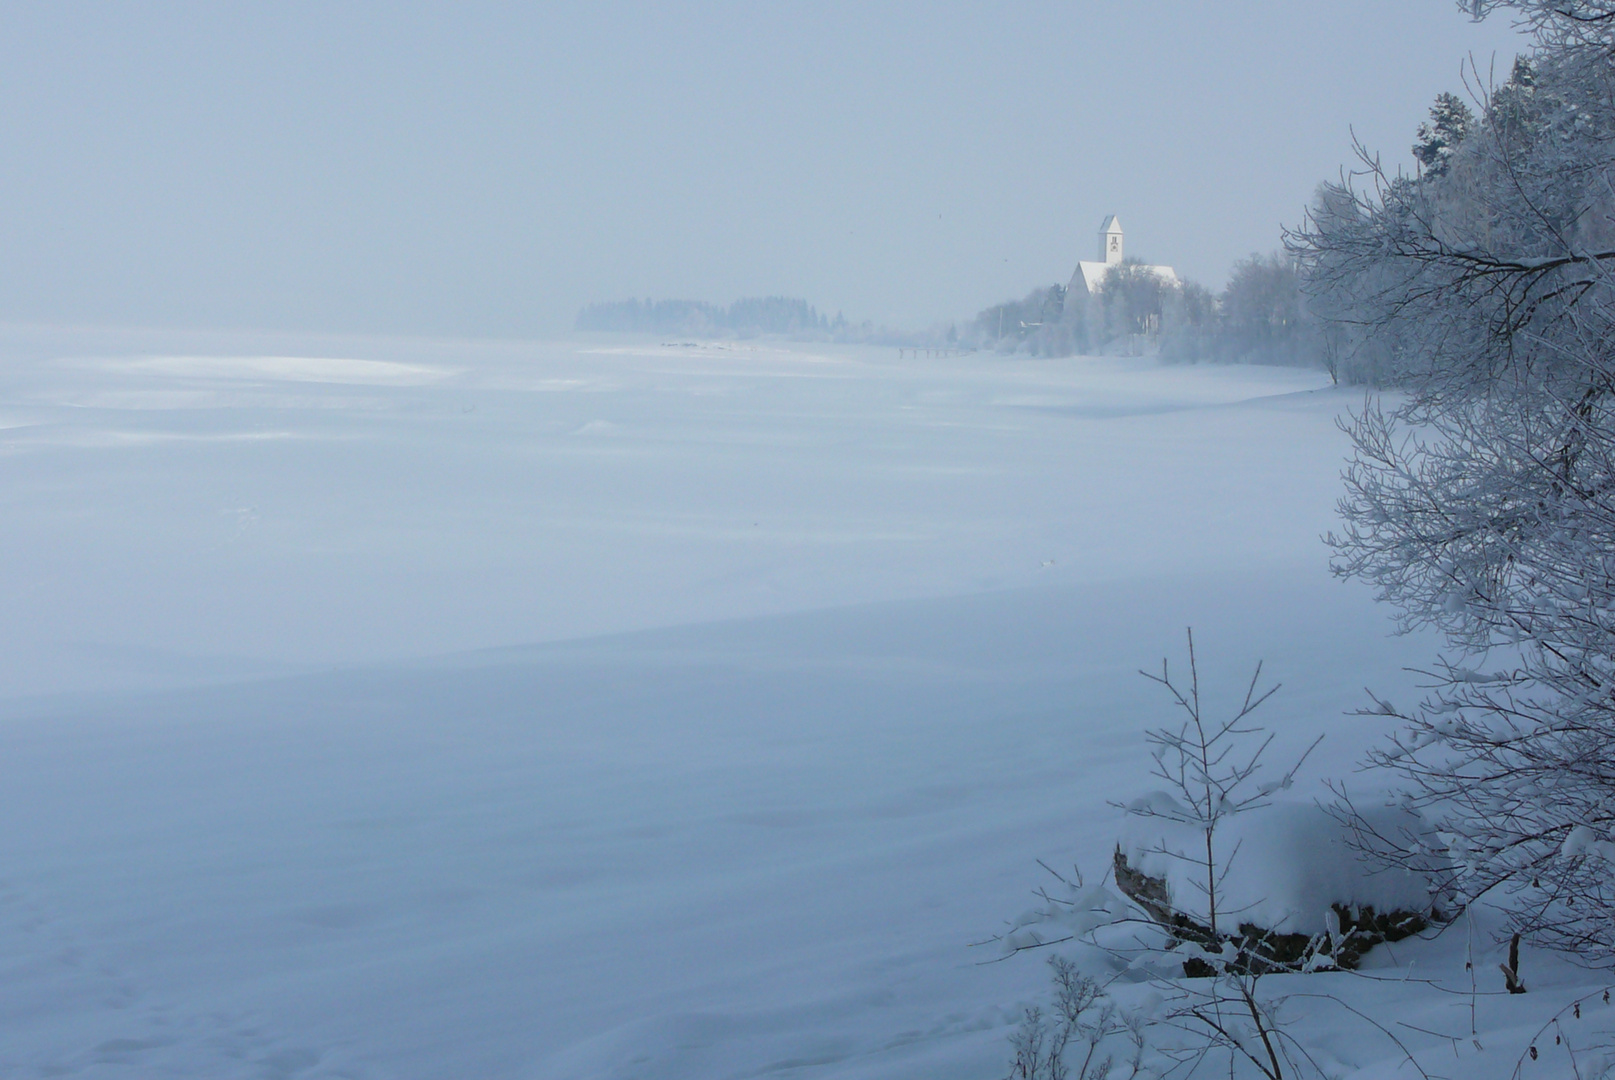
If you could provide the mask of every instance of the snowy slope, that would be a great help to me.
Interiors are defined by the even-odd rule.
[[[1039,860],[1100,866],[1119,832],[1111,801],[1143,786],[1142,727],[1161,721],[1161,702],[1133,669],[1155,663],[1193,622],[1214,693],[1233,694],[1257,656],[1286,684],[1270,710],[1282,754],[1330,731],[1301,779],[1344,774],[1374,729],[1340,719],[1367,683],[1394,697],[1429,642],[1394,640],[1363,590],[1330,581],[1322,548],[1342,445],[1332,418],[1354,399],[1306,373],[1241,368],[1161,369],[1144,362],[970,359],[912,365],[871,350],[573,345],[510,347],[354,341],[316,344],[92,340],[14,332],[0,400],[8,616],[0,626],[10,698],[0,709],[0,1075],[115,1077],[982,1077],[1002,1074],[1007,1030],[1044,988],[1040,964],[969,947],[1029,904]],[[1340,1069],[1396,1061],[1388,1046],[1336,1037]]]

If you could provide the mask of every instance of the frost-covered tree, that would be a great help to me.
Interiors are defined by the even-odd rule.
[[[1441,93],[1430,111],[1430,119],[1417,129],[1413,153],[1427,176],[1440,176],[1447,172],[1451,158],[1468,133],[1474,121],[1473,115],[1462,99],[1452,93]]]
[[[1615,0],[1458,0],[1457,6],[1477,20],[1501,10],[1511,10],[1522,27],[1531,30],[1537,41],[1547,48],[1562,49],[1589,47],[1609,52],[1615,40]]]
[[[1007,301],[981,311],[967,330],[967,339],[979,345],[1009,351],[1027,342],[1034,347],[1059,334],[1065,311],[1065,287],[1057,285],[1035,289],[1020,301]]]
[[[1220,322],[1218,299],[1209,289],[1190,279],[1180,278],[1177,285],[1163,299],[1160,336],[1160,354],[1169,359],[1195,361],[1216,357],[1216,345]]]
[[[1173,285],[1159,276],[1150,268],[1134,260],[1126,260],[1111,267],[1103,277],[1098,290],[1098,300],[1108,337],[1113,339],[1158,333],[1164,305]]]
[[[1236,264],[1217,304],[1219,315],[1216,354],[1224,360],[1278,364],[1311,364],[1319,359],[1316,329],[1305,308],[1300,291],[1300,277],[1295,259],[1287,253],[1275,253],[1265,256],[1254,254]]]
[[[1449,884],[1462,901],[1488,896],[1504,904],[1516,930],[1594,961],[1615,961],[1615,62],[1615,0],[1478,0],[1464,6],[1478,15],[1507,6],[1536,31],[1536,53],[1493,92],[1439,169],[1414,178],[1390,176],[1366,154],[1366,175],[1322,187],[1307,226],[1288,238],[1303,267],[1311,307],[1329,326],[1331,346],[1356,379],[1395,386],[1402,393],[1366,410],[1348,427],[1355,445],[1335,548],[1337,573],[1370,581],[1398,609],[1401,627],[1434,626],[1445,634],[1450,653],[1432,666],[1430,695],[1414,708],[1377,702],[1372,711],[1401,718],[1404,727],[1373,762],[1401,776],[1405,802],[1436,826],[1438,841],[1364,831],[1366,845],[1396,860],[1451,864]]]

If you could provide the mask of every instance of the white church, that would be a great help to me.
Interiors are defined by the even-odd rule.
[[[1089,298],[1095,295],[1110,268],[1122,262],[1124,257],[1123,231],[1117,216],[1113,214],[1106,217],[1099,230],[1099,257],[1097,261],[1080,261],[1068,287],[1067,304],[1078,298]],[[1177,285],[1179,280],[1172,267],[1166,266],[1139,265],[1139,269],[1153,274],[1166,284]]]

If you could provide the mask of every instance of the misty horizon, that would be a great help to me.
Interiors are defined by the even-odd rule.
[[[1069,276],[1103,214],[1121,214],[1135,251],[1216,289],[1237,259],[1278,246],[1280,226],[1298,222],[1315,185],[1350,162],[1352,133],[1391,163],[1407,163],[1413,128],[1437,92],[1463,89],[1465,64],[1504,71],[1520,40],[1504,18],[1470,23],[1443,0],[1412,4],[1380,0],[1348,10],[1271,2],[1234,9],[1171,5],[1144,19],[1133,6],[1032,4],[1005,13],[914,6],[749,8],[717,4],[675,14],[626,5],[511,10],[400,8],[381,21],[365,10],[286,5],[270,9],[117,6],[13,8],[1,17],[9,93],[0,100],[0,129],[12,150],[0,175],[8,258],[0,289],[0,323],[506,338],[564,334],[583,305],[632,296],[725,302],[752,296],[802,297],[821,310],[907,329],[948,322]]]

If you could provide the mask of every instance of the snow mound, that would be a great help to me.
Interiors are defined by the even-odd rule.
[[[1213,849],[1219,873],[1217,905],[1221,923],[1231,918],[1280,932],[1315,934],[1328,930],[1331,905],[1371,906],[1377,911],[1428,911],[1437,893],[1433,874],[1399,868],[1385,869],[1369,861],[1349,843],[1348,830],[1327,811],[1314,803],[1287,801],[1224,819],[1214,832]],[[1119,847],[1131,867],[1166,882],[1172,906],[1200,922],[1208,919],[1204,834],[1197,829],[1162,818],[1129,815]],[[1387,808],[1363,812],[1367,825],[1382,836],[1421,835],[1429,830],[1418,817],[1405,810]],[[1151,795],[1144,800],[1158,800],[1165,795]]]

